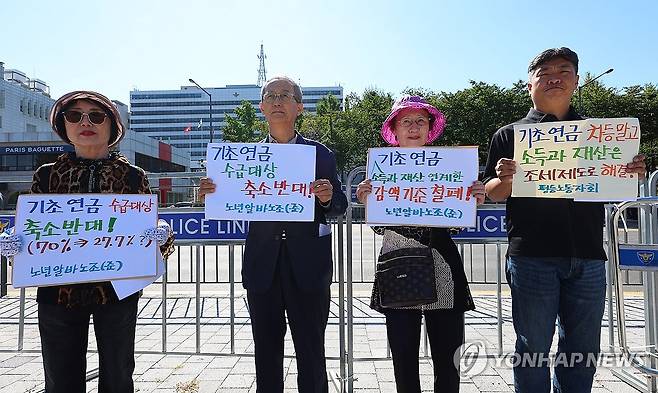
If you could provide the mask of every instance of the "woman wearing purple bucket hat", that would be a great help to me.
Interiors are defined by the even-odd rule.
[[[434,373],[434,392],[458,392],[460,380],[459,371],[455,362],[455,355],[464,341],[464,312],[475,309],[459,252],[447,228],[399,226],[373,227],[375,232],[383,236],[381,254],[402,248],[431,247],[434,259],[437,296],[437,302],[420,306],[400,308],[383,308],[380,303],[377,285],[374,284],[370,307],[384,314],[386,318],[387,335],[392,355],[397,393],[420,393],[419,366],[419,355],[421,318],[424,314],[431,350]],[[389,115],[383,124],[381,131],[382,137],[390,146],[419,147],[432,143],[443,133],[446,123],[444,115],[420,96],[402,96],[395,102]],[[366,179],[358,185],[356,193],[360,202],[365,204],[368,196],[372,191],[371,179]],[[477,205],[484,202],[485,193],[483,184],[477,180],[471,187],[471,193],[477,200]]]

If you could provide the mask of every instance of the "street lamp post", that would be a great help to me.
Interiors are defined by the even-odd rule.
[[[209,111],[210,133],[210,143],[214,142],[213,141],[213,135],[214,137],[212,122],[212,97],[211,93],[210,93],[191,78],[189,78],[189,82],[191,82],[208,95],[209,99],[209,107],[210,113]]]
[[[615,69],[611,68],[600,74],[594,78],[588,81],[582,85],[578,87],[578,101],[579,111],[582,115],[582,89],[588,85],[592,83],[604,75],[608,74],[614,71],[614,70]]]

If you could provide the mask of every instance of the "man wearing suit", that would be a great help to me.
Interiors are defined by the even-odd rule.
[[[247,293],[255,350],[257,393],[283,392],[283,357],[287,315],[296,352],[298,375],[298,390],[302,393],[320,393],[328,391],[324,344],[324,338],[329,312],[332,264],[331,238],[327,218],[344,214],[347,202],[337,175],[335,156],[327,147],[315,141],[303,138],[294,129],[296,119],[303,111],[301,88],[294,81],[286,77],[276,77],[266,82],[262,88],[260,108],[268,123],[269,133],[264,143],[289,143],[310,145],[316,147],[316,180],[310,184],[315,197],[315,216],[313,222],[251,222],[244,252],[242,272],[243,284]],[[200,196],[216,191],[211,179],[202,179],[200,186]]]

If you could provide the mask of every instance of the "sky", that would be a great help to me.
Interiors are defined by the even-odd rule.
[[[482,81],[508,87],[518,80],[527,78],[527,65],[536,54],[549,47],[568,46],[579,54],[581,76],[588,72],[596,75],[612,67],[615,71],[599,79],[607,86],[617,87],[658,82],[658,2],[654,0],[534,1],[481,0],[443,1],[276,0],[264,1],[236,0],[227,1],[123,0],[70,1],[25,0],[3,2],[0,12],[0,59],[7,68],[18,69],[49,84],[53,99],[76,89],[94,90],[128,104],[130,90],[178,90],[191,77],[204,87],[220,87],[230,84],[256,84],[258,73],[260,44],[265,46],[267,76],[288,75],[304,86],[342,85],[346,94],[374,87],[397,95],[407,87],[422,88],[438,91],[456,91],[469,86],[469,80]]]

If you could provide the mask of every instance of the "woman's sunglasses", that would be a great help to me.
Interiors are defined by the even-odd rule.
[[[91,123],[95,125],[100,125],[104,122],[108,115],[104,112],[96,111],[92,111],[87,113],[76,110],[69,110],[61,112],[63,115],[66,121],[70,123],[77,123],[81,122],[84,115],[86,115]]]

